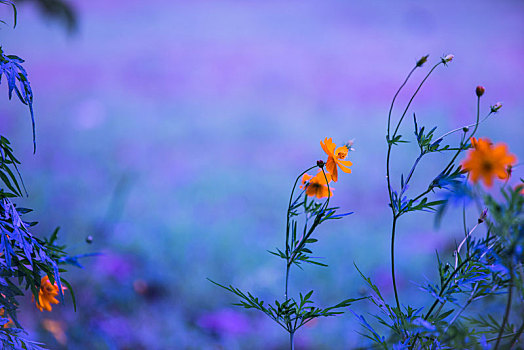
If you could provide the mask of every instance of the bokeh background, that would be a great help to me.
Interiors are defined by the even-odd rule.
[[[79,310],[74,313],[70,297],[50,313],[38,313],[29,297],[20,301],[24,306],[20,318],[33,337],[56,349],[284,349],[288,340],[286,333],[262,314],[247,312],[229,305],[237,300],[205,279],[209,278],[248,290],[270,301],[283,296],[284,263],[266,252],[284,244],[285,212],[290,189],[296,175],[324,156],[318,141],[331,136],[337,144],[354,138],[353,174],[341,176],[332,202],[355,215],[320,226],[314,251],[331,266],[327,269],[311,266],[291,272],[291,294],[315,288],[314,300],[325,305],[368,292],[353,266],[354,262],[380,286],[392,302],[389,256],[390,215],[385,184],[386,116],[392,96],[418,58],[429,53],[429,64],[417,72],[398,101],[396,116],[431,65],[448,52],[456,56],[449,66],[437,69],[415,101],[412,109],[422,125],[438,126],[437,135],[475,120],[475,86],[485,85],[482,111],[499,100],[505,107],[480,128],[479,135],[506,142],[514,153],[523,158],[524,66],[524,2],[515,0],[491,1],[270,1],[72,0],[68,2],[76,16],[76,25],[45,15],[33,1],[19,2],[18,27],[1,26],[0,35],[4,51],[24,57],[35,97],[38,152],[32,155],[31,126],[27,108],[14,100],[9,103],[5,86],[0,107],[0,133],[10,138],[19,157],[29,196],[22,203],[36,210],[30,218],[41,222],[34,231],[43,237],[60,225],[60,237],[73,253],[101,252],[101,257],[83,259],[84,269],[72,269],[65,276],[74,285]],[[448,256],[463,233],[452,212],[437,230],[431,214],[418,214],[401,219],[397,250],[400,299],[422,305],[429,298],[415,285],[436,277],[435,249]],[[365,346],[355,317],[350,313],[336,318],[319,320],[297,333],[297,349],[345,349]],[[445,157],[434,156],[422,163],[412,190],[423,187],[438,171]],[[408,146],[392,158],[397,180],[411,166],[416,150]],[[363,315],[372,310],[366,302],[353,305],[352,310]],[[413,135],[409,117],[403,135]],[[12,18],[7,7],[0,9],[3,18]]]

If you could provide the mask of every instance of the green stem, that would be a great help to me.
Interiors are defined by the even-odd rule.
[[[290,332],[290,350],[294,350],[294,332]]]
[[[285,286],[285,299],[287,302],[288,298],[288,283],[289,279],[290,265],[287,265],[286,263],[286,269]]]
[[[409,79],[418,66],[417,64],[408,74],[404,81],[396,92],[392,101],[388,114],[388,124],[387,133],[388,147],[386,165],[386,176],[388,188],[390,202],[392,205],[392,193],[390,177],[390,160],[392,145],[389,141],[390,141],[390,132],[391,118],[393,107],[397,97],[402,89],[406,84]],[[395,210],[393,204],[392,207],[393,215],[396,215]]]
[[[522,334],[524,331],[524,322],[523,322],[520,327],[515,334],[515,336],[511,339],[510,344],[510,349],[512,349],[516,344],[519,338]]]
[[[436,139],[436,140],[443,139],[451,134],[465,129],[466,128],[474,127],[478,125],[478,124],[482,124],[483,122],[487,120],[487,118],[494,112],[489,112],[482,120],[477,123],[463,126],[449,131]]]
[[[299,180],[304,174],[318,166],[316,165],[315,165],[302,172],[296,179],[293,186],[290,197],[288,205],[287,215],[286,234],[286,253],[287,257],[290,253],[289,236],[289,231],[290,227],[289,223],[290,217],[291,205],[293,201],[293,197],[297,184]]]
[[[510,281],[508,289],[508,297],[506,305],[505,313],[504,314],[503,319],[499,332],[496,343],[493,350],[497,350],[499,346],[504,330],[506,324],[510,313],[512,300],[513,278],[512,266],[510,266]]]
[[[425,153],[422,152],[417,158],[414,163],[404,183],[404,185],[401,190],[399,196],[399,198],[402,198],[402,196],[407,189],[408,186],[407,186],[418,164],[421,159],[424,155]]]
[[[389,137],[390,131],[390,125],[392,110],[396,99],[398,95],[402,89],[406,84],[409,79],[418,66],[416,64],[416,66],[412,68],[412,69],[407,76],[404,81],[395,94],[390,107],[388,115],[388,125],[387,134]]]
[[[445,330],[444,331],[445,334],[449,328],[460,316],[471,303],[473,301],[475,293],[479,284],[478,282],[477,282],[472,290],[472,291],[469,297],[464,305],[448,324]]]
[[[476,121],[474,125],[475,126],[472,132],[467,138],[465,134],[464,135],[464,139],[461,143],[459,148],[452,159],[451,160],[446,167],[443,172],[446,172],[451,167],[458,156],[464,149],[465,151],[465,147],[467,144],[469,139],[474,136],[477,130],[480,123],[479,121],[480,119],[480,97],[478,97],[477,100],[477,104]],[[489,112],[486,118],[491,114],[493,112]]]
[[[300,252],[305,245],[307,240],[312,234],[316,228],[320,223],[322,217],[325,213],[330,201],[331,193],[330,187],[328,182],[326,174],[323,168],[321,168],[325,178],[328,189],[328,197],[326,201],[322,207],[319,214],[318,213],[311,227],[298,243],[297,247],[293,247],[292,253],[290,250],[291,255],[288,257],[287,264],[288,268],[292,264],[298,252]],[[288,214],[289,217],[289,211]]]
[[[396,229],[396,224],[398,217],[394,215],[393,220],[392,228],[391,243],[391,268],[392,280],[395,298],[396,303],[398,311],[400,312],[401,310],[398,295],[395,276],[395,260],[394,249],[395,245],[394,245]]]
[[[389,198],[393,216],[393,220],[391,236],[391,255],[392,279],[396,304],[400,313],[400,306],[396,284],[394,261],[395,263],[394,254],[394,250],[396,227],[396,222],[398,218],[393,201],[390,173],[390,162],[392,147],[390,140],[394,139],[403,120],[412,102],[424,83],[439,64],[440,65],[442,61],[434,65],[419,85],[415,92],[411,97],[401,116],[401,117],[396,126],[392,138],[390,135],[391,115],[394,103],[402,88],[403,88],[414,71],[419,66],[416,66],[411,70],[403,83],[397,91],[392,101],[388,115],[388,128],[387,132],[388,148],[386,160],[386,174]],[[418,164],[418,159],[414,165]],[[414,170],[413,167],[411,173]]]
[[[440,62],[434,65],[419,85],[415,92],[410,99],[397,125],[393,134],[392,139],[395,138],[395,137],[402,122],[411,104],[421,88],[425,82],[429,77],[434,70],[441,64],[443,63],[441,60]]]
[[[469,255],[451,274],[441,287],[441,290],[439,294],[439,298],[436,299],[430,308],[428,312],[423,318],[426,322],[433,311],[440,301],[440,296],[441,298],[448,285],[454,277],[457,272],[465,266],[465,265],[471,258]],[[413,342],[409,348],[409,350],[413,349],[419,337],[418,333],[414,338]]]

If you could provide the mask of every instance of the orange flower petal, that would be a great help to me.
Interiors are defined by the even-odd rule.
[[[485,138],[478,139],[472,138],[470,139],[474,148],[467,153],[467,157],[462,163],[462,167],[470,173],[470,178],[475,183],[482,179],[487,186],[491,187],[495,176],[501,179],[505,179],[509,177],[508,170],[507,172],[508,167],[516,162],[516,157],[508,152],[507,145],[503,143],[493,145],[489,139]]]

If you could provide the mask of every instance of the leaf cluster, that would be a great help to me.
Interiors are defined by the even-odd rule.
[[[282,302],[275,300],[274,304],[267,304],[250,293],[246,293],[230,285],[225,286],[208,279],[212,283],[236,295],[240,298],[239,302],[232,305],[240,306],[246,309],[255,309],[261,311],[277,323],[287,331],[293,333],[312,320],[319,317],[326,317],[335,316],[343,313],[342,309],[348,307],[354,302],[364,298],[352,299],[346,299],[330,307],[322,308],[313,305],[311,298],[313,290],[304,295],[300,292],[298,301],[292,298],[290,298]]]
[[[25,61],[16,55],[6,55],[0,45],[0,85],[2,82],[2,76],[5,76],[5,80],[7,81],[9,99],[12,100],[13,92],[14,91],[20,102],[28,106],[30,113],[32,123],[33,141],[34,151],[36,151],[36,143],[35,124],[33,108],[33,95],[28,78],[28,74],[22,65]]]
[[[272,254],[280,257],[286,261],[288,266],[295,265],[300,267],[300,264],[304,262],[320,266],[327,267],[327,265],[316,260],[308,245],[318,242],[318,240],[312,236],[316,228],[321,224],[330,220],[337,220],[353,213],[335,214],[339,207],[329,207],[329,202],[330,196],[323,202],[313,199],[309,200],[303,189],[293,200],[293,195],[297,182],[295,182],[295,186],[292,191],[290,202],[287,212],[286,239],[286,247],[284,252],[277,248],[275,252],[269,252]],[[299,222],[303,228],[299,230]]]

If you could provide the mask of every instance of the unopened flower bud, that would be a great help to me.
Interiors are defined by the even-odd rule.
[[[93,240],[93,238],[90,234],[89,236],[87,236],[85,240],[86,240],[86,243],[91,244]]]
[[[466,126],[462,128],[463,132],[466,133],[469,131],[469,127],[467,126]]]
[[[353,151],[355,150],[354,147],[353,149],[354,139],[350,140],[345,144],[345,146],[348,150],[349,151]]]
[[[501,109],[502,105],[500,102],[495,103],[497,104],[491,106],[490,109],[491,107],[491,112],[494,113],[498,112]]]
[[[452,61],[454,57],[454,55],[450,54],[446,55],[446,56],[442,58],[442,62],[445,64]]]
[[[478,220],[479,225],[480,223],[484,222],[485,218],[486,220],[487,214],[488,209],[486,207],[482,212],[478,219]]]
[[[479,98],[480,97],[485,93],[485,89],[484,87],[479,85],[479,86],[476,87],[476,94]]]
[[[322,160],[318,160],[317,162],[317,166],[320,168],[323,168],[325,164],[326,163]]]
[[[427,63],[427,57],[428,59],[429,55],[426,55],[422,57],[417,61],[416,65],[417,67],[421,67],[426,61]]]

